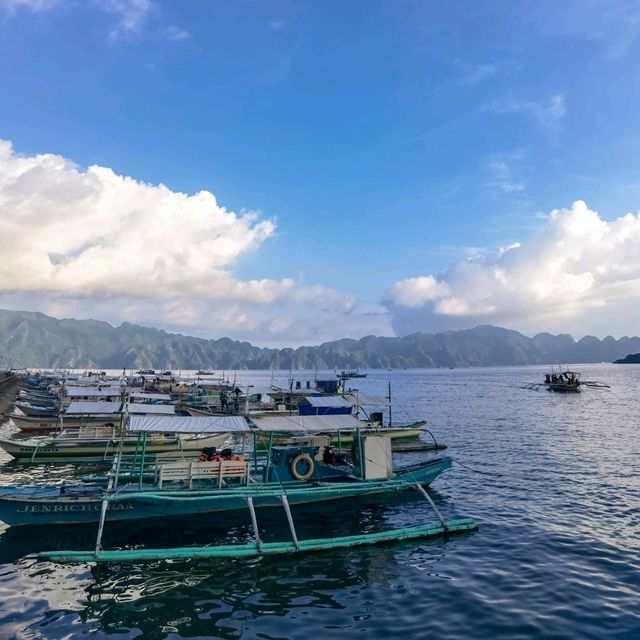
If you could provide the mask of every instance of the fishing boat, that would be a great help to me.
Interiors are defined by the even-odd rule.
[[[115,428],[105,427],[81,427],[78,431],[64,432],[48,437],[25,439],[0,438],[0,447],[10,455],[21,462],[65,462],[82,459],[84,461],[97,460],[111,460],[120,448],[120,439]],[[204,447],[216,447],[222,445],[227,438],[218,435],[211,437],[194,437],[184,438],[171,434],[158,434],[148,441],[147,447],[149,453],[190,452],[197,456]],[[133,454],[139,445],[137,437],[125,436],[121,449],[126,454]]]
[[[549,372],[545,374],[544,382],[540,383],[532,383],[525,385],[525,388],[536,389],[543,388],[551,391],[569,393],[576,393],[580,392],[582,387],[589,387],[599,389],[610,389],[609,385],[603,382],[590,380],[586,381],[581,379],[581,374],[567,369]]]
[[[97,416],[100,420],[71,427],[65,420],[58,423],[58,432],[52,436],[23,439],[11,437],[0,438],[0,447],[13,457],[23,462],[65,462],[69,460],[111,460],[121,445],[123,453],[133,453],[138,445],[137,437],[125,434],[121,444],[121,423],[125,412],[131,415],[174,415],[174,405],[152,404],[141,402],[130,402],[125,404],[109,402],[74,402],[67,409],[65,416]],[[174,434],[159,433],[149,443],[149,453],[166,453],[174,451],[193,452],[196,456],[203,447],[220,446],[226,438],[219,435],[208,437],[191,436],[184,439]],[[158,394],[138,394],[129,396],[138,399]]]
[[[20,431],[27,433],[48,434],[56,431],[60,429],[60,414],[44,417],[28,416],[18,410],[2,414],[3,418],[9,421]],[[63,414],[63,419],[65,427],[70,428],[77,428],[85,426],[99,427],[113,424],[114,417],[110,414],[101,415],[97,414],[72,416],[72,415]]]
[[[358,369],[354,370],[343,370],[336,376],[340,380],[345,380],[361,378],[366,378],[368,374],[366,373],[362,373]]]
[[[150,433],[169,429],[177,433],[233,433],[244,438],[266,433],[273,435],[282,431],[310,434],[326,428],[327,416],[285,418],[276,416],[248,420],[238,416],[200,417],[139,416],[129,418],[128,432],[140,434],[142,452],[135,463],[121,477],[124,467],[119,458],[114,461],[107,485],[68,485],[44,487],[9,487],[0,489],[0,520],[10,525],[92,523],[98,525],[96,548],[89,551],[42,551],[39,557],[62,562],[77,561],[143,560],[194,557],[243,557],[329,549],[473,530],[478,527],[471,518],[446,522],[424,488],[451,466],[450,458],[439,458],[397,469],[393,469],[389,439],[377,436],[358,438],[359,462],[353,467],[340,460],[328,460],[313,447],[270,446],[263,467],[241,455],[221,456],[210,461],[186,462],[182,461],[159,466],[152,480],[148,482],[148,468],[144,464],[144,450]],[[438,522],[376,533],[311,540],[298,540],[290,507],[386,494],[398,495],[415,490],[430,503],[438,517]],[[255,535],[254,541],[247,544],[163,549],[102,550],[101,543],[105,522],[138,520],[156,517],[167,519],[197,514],[202,515],[249,509]],[[292,541],[264,543],[260,538],[256,510],[283,506],[288,522]],[[361,424],[354,416],[341,416],[341,429],[359,431]]]
[[[6,385],[7,385],[15,380],[15,375],[13,371],[9,369],[0,369],[0,387]]]
[[[63,410],[47,416],[26,416],[19,407],[2,415],[21,431],[27,433],[49,434],[58,431],[88,427],[96,428],[113,426],[115,414],[122,412],[122,392],[119,388],[117,392],[86,388],[65,390],[66,398],[81,398],[83,400],[65,401]],[[168,402],[171,398],[170,394],[150,393],[139,390],[131,390],[129,394],[130,399],[136,403],[136,407],[141,411],[140,405],[159,405]],[[163,411],[152,407],[144,410],[151,412]],[[174,409],[165,410],[173,413]]]
[[[568,371],[554,372],[545,374],[545,379],[544,384],[549,390],[563,392],[580,392],[580,374],[576,372]]]

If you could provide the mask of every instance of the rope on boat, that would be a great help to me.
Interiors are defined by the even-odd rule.
[[[484,475],[495,477],[503,477],[505,474],[491,472],[491,473],[475,469],[465,464],[454,458],[452,459],[455,463],[472,472]]]

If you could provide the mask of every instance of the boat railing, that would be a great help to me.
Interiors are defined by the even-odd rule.
[[[249,483],[249,463],[243,460],[219,460],[215,461],[182,461],[160,465],[158,479],[158,488],[161,489],[166,482],[186,482],[190,490],[193,486],[194,481],[214,481],[220,489],[225,483],[227,479],[232,478],[239,480],[241,484],[245,485]]]

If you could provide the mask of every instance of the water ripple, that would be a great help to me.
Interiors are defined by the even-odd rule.
[[[606,393],[590,389],[572,396],[521,389],[524,383],[538,381],[544,371],[541,367],[375,372],[357,384],[362,393],[383,394],[391,377],[399,422],[427,417],[434,434],[449,445],[448,453],[459,463],[433,485],[432,496],[447,517],[471,516],[480,524],[479,532],[456,537],[273,559],[163,562],[113,565],[108,567],[60,566],[35,560],[38,548],[91,547],[96,531],[79,529],[49,530],[43,539],[11,529],[0,531],[0,637],[54,639],[86,635],[115,638],[257,638],[358,637],[372,638],[407,637],[602,640],[640,638],[640,450],[636,418],[640,367],[584,366],[583,377],[608,381],[613,389]],[[360,530],[368,531],[434,520],[427,504],[415,496],[400,504],[384,499],[325,510],[302,509],[295,515],[302,535],[323,535],[329,526],[336,535]],[[106,532],[109,543],[133,546],[151,541],[159,544],[240,541],[252,534],[247,518],[237,516],[218,528],[194,521],[157,527],[152,522]],[[70,472],[70,467],[27,467],[8,462],[0,468],[2,483],[57,481]],[[280,540],[288,533],[282,514],[259,516],[265,536]],[[269,374],[239,372],[252,383],[267,382]],[[419,460],[423,454],[395,455],[397,463]]]

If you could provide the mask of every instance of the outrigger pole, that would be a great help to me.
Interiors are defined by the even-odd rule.
[[[39,553],[39,558],[57,562],[84,562],[145,561],[202,558],[236,558],[291,554],[289,553],[321,551],[383,543],[418,539],[456,533],[473,531],[478,528],[473,519],[465,518],[446,522],[446,528],[439,522],[394,530],[334,538],[299,540],[297,545],[293,542],[259,542],[243,545],[221,545],[217,546],[150,549],[140,549],[100,551],[97,555],[87,551],[51,551]]]
[[[97,536],[94,553],[95,562],[98,562],[101,551],[101,543],[108,505],[111,491],[117,487],[118,479],[123,451],[124,432],[128,417],[128,395],[125,391],[123,394],[123,405],[124,410],[121,416],[120,433],[120,439],[118,452],[114,458],[107,488],[102,503]]]

